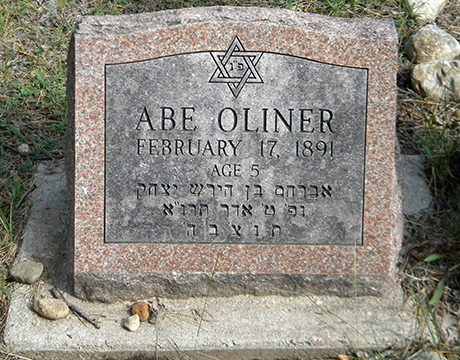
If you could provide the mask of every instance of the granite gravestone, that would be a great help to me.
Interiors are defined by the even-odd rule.
[[[72,146],[69,164],[70,184],[74,195],[72,233],[74,247],[73,266],[76,293],[82,297],[107,301],[153,295],[180,297],[205,295],[212,276],[214,296],[246,293],[295,295],[310,292],[348,296],[357,293],[381,296],[394,282],[395,264],[401,238],[401,201],[395,167],[395,86],[397,37],[391,21],[347,20],[273,9],[218,7],[116,17],[84,17],[79,23],[71,45],[69,87]]]

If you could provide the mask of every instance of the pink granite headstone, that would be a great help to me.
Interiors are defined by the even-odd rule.
[[[383,296],[396,285],[396,263],[402,235],[401,197],[396,168],[397,153],[395,136],[397,37],[392,21],[357,19],[341,19],[277,9],[214,7],[112,17],[84,17],[79,21],[71,45],[69,60],[70,150],[67,157],[70,189],[73,196],[71,227],[73,249],[72,264],[75,293],[85,299],[111,301],[159,296],[178,298],[203,295],[224,296],[243,294],[295,296],[305,294],[349,296],[360,295]]]

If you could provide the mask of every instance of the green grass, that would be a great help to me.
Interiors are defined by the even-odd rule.
[[[460,312],[456,293],[459,289],[460,269],[460,143],[459,139],[460,104],[436,102],[422,98],[412,93],[408,93],[399,115],[405,117],[404,122],[400,121],[401,138],[408,140],[405,127],[408,123],[411,127],[409,138],[412,143],[411,147],[426,157],[426,172],[435,201],[433,211],[420,219],[408,220],[408,228],[412,233],[406,245],[410,250],[407,256],[403,285],[417,304],[421,324],[430,330],[431,344],[418,344],[421,348],[431,346],[440,353],[447,351],[444,355],[451,359],[458,359],[458,353],[447,346],[439,327],[442,317]]]
[[[443,109],[439,106],[435,106],[428,115],[423,114],[424,118],[425,127],[424,131],[420,133],[419,137],[431,171],[432,184],[435,196],[445,201],[453,194],[450,194],[457,184],[452,169],[458,155],[460,141],[457,121],[455,116],[449,116],[450,111]],[[457,116],[460,108],[457,109]]]
[[[0,257],[2,261],[0,279],[1,320],[5,318],[9,286],[7,268],[11,265],[18,242],[23,233],[28,208],[27,199],[17,207],[19,201],[31,187],[31,178],[37,161],[62,157],[63,137],[66,127],[66,101],[65,94],[67,50],[77,15],[114,15],[192,7],[218,5],[276,7],[334,16],[378,18],[392,19],[395,23],[402,43],[416,30],[416,19],[410,14],[405,0],[370,0],[183,0],[96,0],[84,3],[76,0],[57,0],[58,18],[45,21],[47,11],[44,1],[14,0],[0,0]],[[459,312],[459,305],[452,300],[454,290],[460,290],[458,282],[460,254],[460,177],[459,132],[460,104],[440,104],[420,98],[409,91],[406,83],[400,93],[400,109],[398,115],[398,129],[403,149],[407,152],[424,154],[428,163],[427,171],[436,200],[436,210],[427,216],[421,225],[413,222],[409,242],[412,250],[407,255],[404,281],[404,286],[409,294],[418,300],[422,318],[427,319],[440,309],[452,313]],[[440,350],[450,350],[436,334],[434,342]],[[454,0],[445,8],[455,16],[459,13]],[[423,262],[431,254],[447,255],[434,261]],[[411,66],[401,53],[401,70]],[[412,353],[428,344],[415,344],[406,354]],[[19,147],[26,143],[29,151],[21,152]],[[454,354],[446,354],[453,360],[459,358]],[[424,270],[433,275],[426,278]],[[440,287],[441,279],[445,279],[444,286]]]
[[[20,200],[30,188],[36,162],[42,159],[49,159],[62,156],[62,139],[66,126],[66,105],[65,94],[66,72],[66,53],[74,21],[62,21],[57,27],[39,23],[45,11],[38,3],[24,0],[0,0],[0,260],[0,320],[2,325],[5,318],[10,286],[8,279],[8,268],[14,260],[14,256],[26,222],[28,207],[27,199],[17,206]]]

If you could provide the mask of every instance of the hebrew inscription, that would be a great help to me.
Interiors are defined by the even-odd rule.
[[[184,54],[140,62],[106,65],[105,180],[105,242],[214,243],[336,245],[362,244],[367,82],[367,69],[343,67],[280,54],[247,51],[236,36],[229,49],[217,49],[208,52]]]

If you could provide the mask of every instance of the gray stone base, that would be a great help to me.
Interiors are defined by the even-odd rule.
[[[211,356],[221,359],[232,358],[238,359],[313,358],[325,357],[352,350],[374,350],[388,347],[401,348],[417,337],[419,328],[413,315],[403,307],[402,291],[396,291],[385,297],[365,297],[343,298],[328,296],[299,296],[295,297],[243,295],[231,297],[201,297],[185,299],[158,299],[166,307],[166,318],[157,324],[143,323],[138,332],[130,332],[122,328],[121,320],[129,315],[129,301],[110,304],[83,301],[69,295],[70,289],[65,264],[66,208],[61,206],[67,202],[63,167],[44,163],[38,168],[36,183],[39,188],[35,196],[33,208],[19,257],[36,259],[44,263],[46,272],[44,280],[33,285],[17,285],[12,297],[3,339],[7,351],[33,359],[175,359],[207,359]],[[51,321],[40,317],[31,308],[33,296],[50,296],[50,289],[55,286],[64,291],[67,298],[90,316],[99,319],[102,328],[98,329],[73,314],[64,320]],[[144,299],[156,306],[157,299]],[[43,224],[51,222],[52,226]]]
[[[122,328],[121,320],[128,315],[129,303],[106,304],[84,302],[78,299],[67,297],[75,304],[93,317],[100,319],[102,328],[98,329],[72,315],[63,320],[51,321],[41,318],[30,309],[34,287],[23,285],[16,290],[10,310],[4,338],[9,351],[34,359],[153,359],[159,358],[184,359],[184,354],[193,359],[210,359],[202,353],[221,359],[232,357],[237,359],[314,358],[330,356],[349,351],[405,347],[416,334],[417,327],[412,316],[401,309],[402,299],[397,293],[391,300],[372,297],[360,297],[353,299],[330,297],[320,297],[240,296],[225,298],[195,298],[184,300],[160,300],[167,308],[165,319],[156,325],[143,323],[137,332],[130,332]],[[202,324],[199,318],[205,308]],[[47,289],[42,287],[40,293],[45,294]]]

